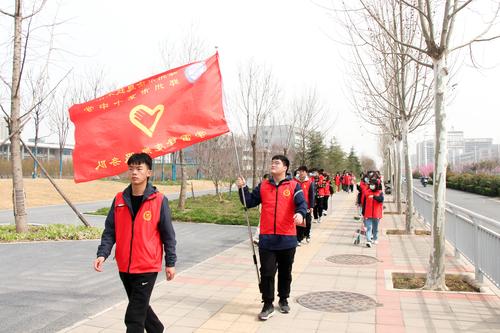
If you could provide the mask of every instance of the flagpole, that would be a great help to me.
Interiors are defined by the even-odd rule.
[[[244,188],[243,187],[237,191],[241,190],[241,194],[245,213],[245,218],[247,223],[249,236],[250,244],[253,254],[253,261],[255,266],[259,289],[260,291],[261,282],[260,277],[257,260],[253,239],[252,232],[249,219],[248,210],[246,203],[245,193],[244,192]],[[237,163],[239,176],[242,177],[241,168],[238,153],[236,142],[234,136],[234,135],[231,131],[231,134],[233,141]]]

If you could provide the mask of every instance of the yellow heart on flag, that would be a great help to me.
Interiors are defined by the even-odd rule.
[[[152,109],[146,106],[141,104],[136,106],[130,111],[129,115],[129,119],[132,124],[138,128],[143,132],[150,137],[152,137],[155,130],[156,126],[162,115],[164,111],[164,106],[160,104]],[[154,116],[154,120],[151,126],[147,127],[144,123],[144,121]]]

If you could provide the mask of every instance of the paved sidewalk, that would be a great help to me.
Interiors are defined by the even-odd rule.
[[[387,214],[381,223],[382,230],[378,245],[371,248],[352,244],[354,230],[360,225],[353,218],[356,212],[354,205],[355,194],[338,193],[334,195],[329,215],[319,224],[313,224],[311,243],[298,248],[294,265],[289,314],[282,314],[276,309],[274,316],[266,321],[258,321],[257,315],[262,306],[256,280],[255,267],[252,262],[249,241],[237,245],[181,273],[172,282],[162,282],[156,286],[152,299],[152,307],[167,327],[166,332],[195,332],[199,333],[218,332],[349,332],[376,333],[391,332],[500,332],[500,293],[490,285],[490,293],[461,293],[393,290],[386,277],[393,271],[426,272],[431,236],[386,236],[384,230],[388,228],[403,228],[403,216]],[[125,332],[123,320],[126,305],[125,301],[105,311],[62,331],[75,333],[84,332]],[[358,306],[370,305],[370,299],[363,300],[364,296],[371,297],[373,307],[359,312],[341,312],[319,311],[307,308],[297,303],[299,297],[312,292],[322,292],[323,297],[314,299],[310,305],[336,306],[340,311],[349,311]],[[352,255],[362,255],[375,257],[379,260],[371,264],[336,264],[326,258],[337,255],[349,255],[347,259],[356,260]],[[447,272],[473,273],[473,268],[465,262],[458,260],[450,253],[447,259]],[[328,299],[329,292],[344,292],[349,301],[342,305],[340,298]],[[391,203],[386,203],[387,211],[393,210]],[[116,283],[121,283],[117,275]]]

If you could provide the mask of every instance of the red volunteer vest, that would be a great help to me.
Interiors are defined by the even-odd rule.
[[[382,193],[381,192],[380,190],[374,191],[372,191],[368,189],[365,194],[365,204],[364,217],[367,218],[378,218],[378,219],[382,218],[383,207],[383,203],[377,201],[372,197],[368,197],[371,195],[378,196]]]
[[[361,195],[360,199],[360,203],[363,207],[364,203],[365,197],[366,196],[366,192],[369,191],[369,188],[365,182],[361,181],[360,184]]]
[[[337,186],[341,184],[340,180],[340,176],[336,176],[335,179],[335,183]]]
[[[313,180],[311,180],[310,178],[302,182],[300,179],[296,179],[297,183],[298,182],[302,189],[307,205],[308,208],[311,208],[309,202],[309,191]]]
[[[262,234],[296,235],[296,227],[293,217],[295,213],[294,195],[297,182],[293,180],[285,180],[277,187],[269,182],[269,180],[265,180],[261,183],[260,190],[261,201],[260,232]]]
[[[330,185],[331,181],[330,180],[326,180],[325,192],[325,196],[330,196],[331,192],[330,191]]]
[[[119,271],[129,273],[137,273],[158,272],[162,271],[162,265],[163,249],[158,226],[160,220],[161,206],[163,199],[163,195],[159,193],[154,193],[147,198],[142,204],[133,222],[131,212],[123,198],[123,192],[116,195],[114,208],[115,220],[116,248],[115,255]]]
[[[319,175],[318,182],[318,196],[325,196],[325,180],[323,175]]]

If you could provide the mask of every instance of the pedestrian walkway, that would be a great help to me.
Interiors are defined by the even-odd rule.
[[[353,220],[356,210],[354,205],[355,195],[342,192],[334,195],[329,214],[320,224],[313,223],[311,243],[298,247],[294,265],[290,303],[291,312],[283,315],[276,310],[274,316],[266,321],[258,321],[257,316],[262,307],[249,241],[241,243],[181,273],[173,281],[158,283],[152,297],[152,306],[171,333],[190,332],[204,333],[215,332],[360,332],[364,333],[403,332],[413,333],[436,332],[500,332],[500,292],[489,283],[486,293],[462,293],[394,290],[390,282],[390,272],[426,272],[431,236],[385,236],[385,228],[403,229],[404,215],[386,214],[381,224],[379,244],[371,248],[352,244],[353,234],[361,222]],[[125,332],[123,321],[126,301],[60,332],[80,333],[105,332]],[[470,274],[474,269],[465,262],[454,257],[450,251],[446,258],[447,273]],[[386,203],[386,213],[394,210],[393,204]],[[374,263],[360,263],[375,256]],[[338,259],[344,260],[342,264],[338,263]]]

